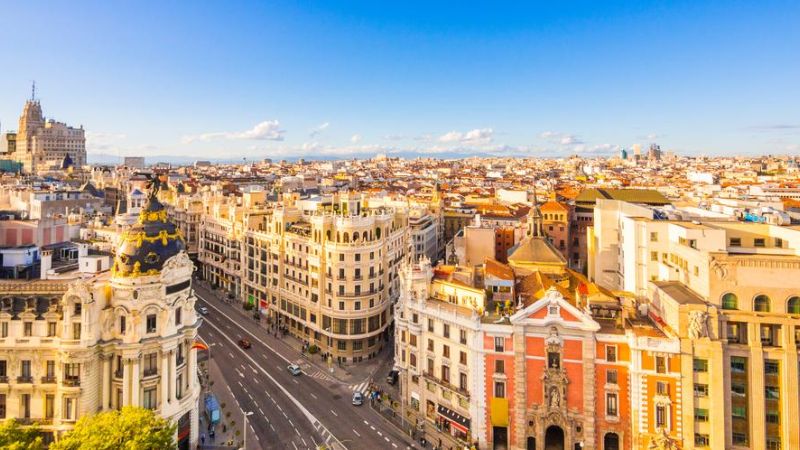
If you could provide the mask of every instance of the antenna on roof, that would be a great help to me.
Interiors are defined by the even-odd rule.
[[[35,96],[36,84],[34,79],[32,82],[31,97],[31,101],[35,101]]]

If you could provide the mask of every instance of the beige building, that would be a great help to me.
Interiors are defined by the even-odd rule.
[[[162,205],[152,198],[137,223],[123,235],[111,271],[101,257],[85,255],[79,263],[78,271],[39,281],[3,281],[0,287],[0,417],[17,419],[24,424],[38,422],[49,441],[71,428],[79,418],[100,411],[134,405],[152,409],[164,417],[174,420],[178,426],[176,441],[180,449],[195,448],[198,435],[198,404],[200,388],[196,373],[196,350],[192,349],[200,322],[194,310],[195,297],[191,288],[191,276],[194,266],[184,251],[181,235],[167,219]]]
[[[775,449],[800,447],[800,426],[798,422],[798,347],[800,333],[800,229],[772,225],[736,222],[657,220],[649,208],[614,201],[598,200],[595,212],[595,228],[589,232],[592,277],[614,288],[622,288],[651,299],[649,314],[677,333],[681,340],[682,363],[681,386],[685,394],[682,421],[685,448],[758,448]]]
[[[74,128],[63,123],[45,119],[39,101],[33,98],[26,102],[19,120],[19,128],[17,132],[16,145],[13,155],[14,159],[22,163],[24,172],[34,173],[40,170],[48,170],[54,168],[61,168],[65,159],[69,159],[75,167],[80,167],[86,164],[85,132],[83,128]]]

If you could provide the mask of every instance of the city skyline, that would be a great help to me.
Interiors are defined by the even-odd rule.
[[[0,22],[0,39],[16,44],[6,49],[6,59],[20,62],[15,70],[0,74],[0,119],[3,131],[16,129],[22,103],[30,97],[30,82],[35,79],[45,116],[86,128],[87,156],[166,156],[206,158],[350,158],[376,155],[452,157],[477,156],[609,156],[624,148],[658,142],[664,150],[686,155],[789,154],[800,151],[800,117],[791,107],[800,97],[796,80],[800,67],[794,54],[800,35],[791,25],[799,7],[786,1],[755,5],[721,3],[619,6],[579,4],[558,7],[532,5],[490,10],[471,5],[436,5],[375,6],[346,3],[298,6],[276,2],[268,5],[239,4],[226,9],[204,6],[190,10],[181,5],[121,5],[82,4],[77,8],[55,5],[8,5]]]

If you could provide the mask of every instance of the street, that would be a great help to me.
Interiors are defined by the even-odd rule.
[[[289,449],[316,449],[323,444],[330,448],[367,449],[397,449],[414,448],[413,441],[390,424],[367,404],[360,406],[351,405],[353,388],[366,392],[368,379],[354,386],[342,383],[308,362],[298,353],[267,332],[254,321],[248,321],[231,305],[219,300],[201,286],[197,286],[198,306],[207,306],[209,310],[199,334],[209,344],[211,358],[218,366],[224,378],[215,380],[214,389],[229,388],[242,410],[253,413],[248,419],[247,450],[284,448]],[[303,375],[293,376],[286,369],[290,363],[297,363],[303,370]],[[244,337],[252,343],[252,348],[242,349],[237,343]],[[237,418],[235,413],[230,418],[240,427],[242,416],[241,410]],[[374,377],[384,377],[385,373],[379,371]]]

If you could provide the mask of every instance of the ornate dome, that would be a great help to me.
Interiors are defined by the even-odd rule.
[[[120,246],[117,250],[112,271],[113,276],[130,277],[159,274],[165,262],[185,249],[185,243],[181,233],[174,223],[167,219],[167,212],[164,206],[158,200],[155,195],[156,190],[153,189],[145,206],[140,213],[137,222],[132,225],[130,229],[123,233]]]

